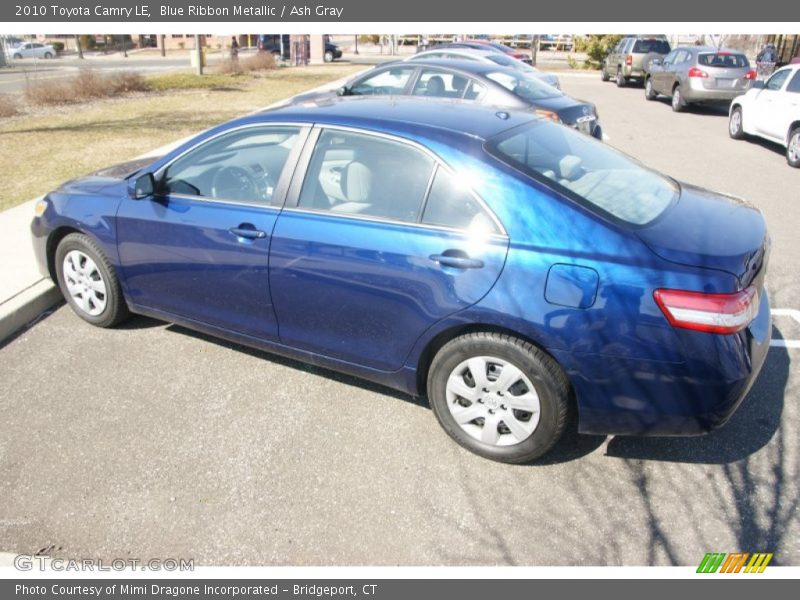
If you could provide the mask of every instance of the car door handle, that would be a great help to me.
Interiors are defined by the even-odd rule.
[[[251,226],[248,227],[243,224],[238,227],[233,227],[229,229],[229,232],[238,237],[253,240],[258,239],[262,239],[266,237],[266,233],[264,231],[258,230]]]
[[[464,254],[445,254],[432,255],[428,258],[433,261],[438,263],[443,266],[447,266],[461,269],[482,268],[484,265],[483,261],[470,258]]]

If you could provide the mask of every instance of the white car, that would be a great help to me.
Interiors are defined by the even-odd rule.
[[[24,42],[8,50],[14,59],[31,58],[42,58],[47,59],[54,58],[57,53],[53,46],[37,42]]]
[[[468,60],[485,63],[493,63],[504,67],[508,67],[531,75],[560,90],[560,82],[556,75],[540,71],[534,67],[500,52],[488,51],[465,48],[447,48],[437,49],[433,48],[413,55],[404,60],[411,61],[430,59],[445,59]]]
[[[781,68],[773,73],[766,82],[756,81],[748,92],[735,98],[732,102],[729,114],[729,135],[735,139],[741,139],[748,135],[754,135],[782,145],[786,150],[786,159],[790,166],[800,168],[800,63]]]

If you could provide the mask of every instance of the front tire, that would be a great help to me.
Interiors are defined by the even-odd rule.
[[[673,89],[673,92],[671,102],[672,110],[675,112],[682,112],[686,108],[686,104],[682,94],[680,84]]]
[[[610,78],[609,74],[607,73],[605,65],[601,65],[601,71],[600,75],[602,83],[603,82],[607,82],[611,79]]]
[[[743,128],[743,115],[741,107],[737,106],[732,111],[729,120],[729,134],[731,138],[738,140],[744,139],[745,135]]]
[[[55,262],[58,284],[66,300],[77,315],[87,322],[99,327],[113,327],[128,318],[130,313],[123,297],[118,279],[113,268],[99,246],[86,235],[75,233],[66,236],[59,244],[55,253]]]
[[[792,167],[796,168],[800,168],[800,127],[795,127],[789,135],[789,140],[787,145],[786,154],[787,163]]]
[[[329,63],[333,62],[334,58],[333,53],[330,51],[326,51],[324,54],[324,61],[325,63]]]
[[[433,411],[442,427],[458,444],[476,454],[495,461],[517,464],[530,462],[546,453],[561,436],[566,424],[570,399],[569,383],[562,370],[551,357],[530,343],[508,335],[485,332],[479,332],[458,337],[443,346],[432,361],[427,382],[428,397]]]
[[[53,54],[49,52],[47,52],[44,54],[44,58],[47,59],[51,59],[53,58]]]
[[[645,82],[645,98],[650,101],[655,100],[658,95],[653,88],[652,79],[651,77],[648,77]]]

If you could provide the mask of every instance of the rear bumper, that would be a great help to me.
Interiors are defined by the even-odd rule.
[[[748,328],[736,334],[724,336],[682,330],[679,334],[686,358],[685,362],[673,363],[596,355],[576,355],[554,350],[553,355],[566,370],[575,390],[578,407],[580,432],[594,434],[683,436],[703,434],[720,427],[728,421],[754,384],[763,365],[769,348],[772,327],[769,300],[764,290],[758,315]]]

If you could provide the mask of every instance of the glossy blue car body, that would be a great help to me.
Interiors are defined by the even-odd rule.
[[[724,423],[750,388],[766,357],[771,329],[769,303],[763,283],[770,244],[759,211],[690,186],[681,186],[681,198],[654,222],[638,228],[620,223],[511,168],[486,151],[486,139],[537,118],[531,115],[463,104],[410,99],[360,98],[286,108],[254,115],[211,129],[159,159],[69,182],[47,196],[47,210],[30,227],[42,270],[53,277],[54,246],[69,232],[80,231],[97,241],[117,272],[131,311],[182,324],[220,337],[361,377],[415,395],[423,395],[429,360],[450,339],[467,331],[488,330],[512,333],[546,350],[566,372],[574,392],[580,431],[595,433],[681,435],[705,432]],[[424,148],[467,180],[505,230],[478,243],[466,232],[296,210],[291,200],[303,179],[301,148],[290,159],[272,206],[251,206],[177,198],[132,199],[128,192],[135,175],[159,169],[203,141],[233,128],[274,123],[302,125],[307,133],[321,127],[342,127],[405,139]],[[758,315],[745,329],[729,336],[673,328],[652,297],[659,287],[727,294],[755,285],[761,295]],[[484,268],[459,270],[429,260],[448,248],[479,254]],[[246,222],[269,234],[259,240],[236,237],[228,230]]]

